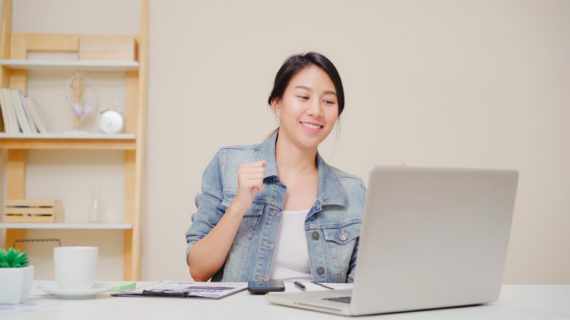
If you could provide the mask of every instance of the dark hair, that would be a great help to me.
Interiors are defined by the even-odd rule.
[[[281,99],[285,90],[291,79],[297,72],[310,65],[314,65],[319,67],[327,73],[334,85],[337,93],[338,109],[338,116],[342,113],[344,106],[344,93],[341,79],[337,70],[331,61],[323,55],[315,52],[311,52],[304,54],[299,54],[289,57],[283,64],[276,75],[273,88],[268,100],[269,105],[275,97]]]

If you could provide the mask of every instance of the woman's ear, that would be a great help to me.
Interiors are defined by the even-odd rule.
[[[278,118],[280,115],[280,99],[276,97],[271,100],[271,107],[273,111],[276,115]]]

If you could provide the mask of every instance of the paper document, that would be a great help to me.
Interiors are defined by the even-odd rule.
[[[110,294],[113,296],[154,296],[177,297],[197,297],[217,299],[245,290],[247,287],[247,282],[185,282],[164,281],[141,287],[133,290],[123,291]]]

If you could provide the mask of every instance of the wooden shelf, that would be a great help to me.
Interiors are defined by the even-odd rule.
[[[121,133],[115,134],[93,133],[71,132],[65,132],[63,133],[25,134],[21,133],[17,134],[0,133],[0,139],[76,139],[93,140],[100,139],[115,140],[136,139],[134,134]]]
[[[137,70],[139,69],[139,63],[132,61],[63,61],[41,60],[0,60],[0,64],[10,69],[22,69],[32,71],[73,71],[77,70],[88,71],[116,71],[114,72]]]
[[[134,225],[127,223],[0,223],[0,229],[90,229],[97,230],[110,229],[123,230],[132,229]]]
[[[77,71],[125,73],[125,92],[124,111],[127,122],[124,130],[129,134],[94,134],[75,132],[40,134],[9,134],[0,131],[0,151],[6,148],[7,159],[5,169],[0,167],[6,179],[5,189],[0,190],[6,200],[26,199],[26,189],[35,185],[26,186],[28,157],[31,150],[51,149],[56,150],[116,150],[124,153],[124,214],[113,216],[119,221],[127,221],[131,223],[0,223],[0,229],[5,229],[5,244],[25,248],[25,243],[16,242],[24,238],[29,229],[63,229],[104,230],[115,229],[123,233],[123,280],[134,281],[140,280],[142,231],[141,224],[141,203],[145,168],[143,164],[145,153],[146,112],[148,85],[148,0],[142,0],[140,34],[83,34],[61,33],[22,33],[12,32],[12,22],[13,0],[2,0],[0,42],[0,88],[7,88],[27,93],[30,79],[42,77],[49,79],[61,72],[73,73]],[[46,54],[29,60],[29,52],[47,54],[65,52],[84,58],[81,60],[50,60]],[[74,101],[81,98],[81,83],[75,83]],[[1,112],[0,121],[5,122]],[[98,60],[86,60],[90,57]],[[57,172],[52,175],[57,179]]]
[[[136,136],[133,134],[100,134],[78,133],[59,133],[37,134],[14,134],[0,133],[0,149],[46,149],[77,150],[83,149],[92,150],[132,150],[136,149]]]

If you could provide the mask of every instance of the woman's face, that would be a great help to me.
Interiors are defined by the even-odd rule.
[[[338,117],[338,104],[335,86],[326,72],[319,67],[313,65],[309,65],[296,73],[291,79],[285,90],[281,99],[274,99],[272,102],[272,107],[280,121],[279,139],[283,138],[288,139],[295,144],[303,149],[310,148],[317,148],[320,143],[327,137],[332,130]]]

